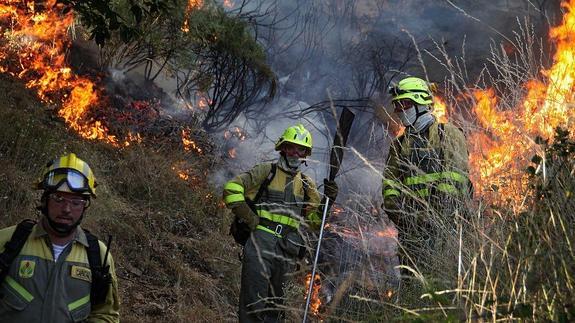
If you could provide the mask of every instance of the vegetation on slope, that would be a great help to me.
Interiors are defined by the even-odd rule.
[[[234,317],[238,289],[239,261],[233,243],[222,226],[218,213],[219,194],[214,192],[205,179],[206,170],[215,162],[213,156],[196,154],[169,143],[156,145],[152,147],[137,143],[119,150],[98,142],[84,140],[65,128],[62,121],[51,116],[27,88],[6,76],[0,75],[0,207],[0,227],[15,224],[25,218],[36,218],[39,212],[35,210],[40,194],[32,189],[32,185],[40,176],[46,162],[64,153],[75,152],[93,167],[99,184],[97,188],[98,197],[87,212],[83,225],[103,239],[109,234],[113,235],[112,251],[117,263],[122,305],[122,317],[124,322],[222,321]],[[180,179],[172,168],[175,162],[186,161],[192,174],[202,178],[192,185]]]

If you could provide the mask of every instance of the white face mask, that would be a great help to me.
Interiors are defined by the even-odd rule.
[[[285,158],[288,166],[293,169],[297,169],[303,162],[301,158],[297,157],[290,157],[286,156]]]
[[[426,129],[429,124],[433,123],[435,119],[430,112],[429,107],[425,106],[415,106],[408,109],[402,111],[397,114],[402,123],[406,127],[411,127],[413,131],[418,132],[424,129]],[[418,109],[419,111],[419,117],[418,114]]]
[[[398,116],[402,124],[406,127],[413,125],[417,118],[417,112],[415,106],[410,108],[402,111],[398,113]]]

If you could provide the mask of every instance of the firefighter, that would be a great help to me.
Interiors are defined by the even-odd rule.
[[[72,153],[56,159],[48,164],[36,188],[43,190],[39,208],[42,214],[39,221],[26,220],[17,225],[0,230],[0,322],[119,322],[119,302],[116,276],[112,257],[107,250],[107,246],[90,233],[81,229],[80,224],[95,194],[96,182],[92,171],[88,164]]]
[[[398,229],[403,265],[414,265],[406,259],[410,258],[417,264],[424,265],[417,260],[430,256],[426,252],[431,251],[435,245],[437,234],[452,227],[454,211],[464,212],[462,206],[471,194],[471,185],[468,178],[468,150],[463,132],[451,123],[439,123],[432,113],[433,97],[428,82],[416,77],[408,77],[401,80],[397,85],[390,88],[394,110],[405,129],[404,133],[392,142],[389,152],[386,168],[384,172],[382,190],[385,211]]]
[[[300,171],[300,166],[311,153],[313,144],[311,133],[301,124],[287,128],[275,144],[275,150],[280,152],[276,163],[266,163],[257,165],[247,172],[242,173],[225,184],[223,194],[225,203],[240,220],[247,224],[248,237],[243,250],[239,312],[239,322],[278,322],[284,320],[281,306],[287,274],[295,270],[297,259],[303,257],[306,249],[301,230],[305,227],[318,231],[321,224],[321,213],[325,199],[321,200],[314,181]],[[337,197],[338,185],[333,181],[324,180],[325,194],[332,202]]]

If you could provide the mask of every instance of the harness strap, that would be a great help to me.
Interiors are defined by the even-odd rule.
[[[264,191],[267,191],[267,188],[275,176],[277,168],[277,164],[276,163],[272,163],[270,172],[266,178],[262,183],[255,197],[254,198],[253,203],[258,203]]]
[[[4,251],[0,255],[0,283],[2,283],[5,279],[8,274],[11,265],[14,260],[18,255],[23,247],[32,231],[33,228],[36,223],[36,221],[29,219],[21,221],[17,226],[10,240],[6,243],[4,247]]]
[[[87,253],[90,269],[92,273],[91,291],[90,300],[92,305],[102,304],[105,300],[111,283],[111,276],[109,270],[109,265],[105,264],[102,267],[102,261],[100,253],[100,247],[98,239],[95,235],[91,234],[88,230],[84,230],[88,242]],[[107,255],[110,247],[109,242],[108,245]],[[111,235],[109,240],[111,241]]]

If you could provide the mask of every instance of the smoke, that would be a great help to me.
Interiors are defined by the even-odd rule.
[[[450,57],[466,57],[469,79],[474,80],[484,67],[490,54],[490,45],[511,38],[519,20],[526,18],[544,29],[557,12],[557,4],[522,0],[505,0],[491,1],[487,4],[469,0],[451,1],[392,0],[384,1],[369,0],[359,1],[344,0],[279,2],[262,0],[249,2],[249,9],[273,12],[261,21],[266,27],[257,27],[260,40],[267,49],[269,61],[279,80],[279,98],[264,108],[264,115],[241,117],[231,126],[243,128],[251,136],[248,140],[236,143],[236,159],[230,161],[236,173],[255,163],[274,158],[273,144],[285,127],[298,123],[311,126],[315,141],[314,151],[308,172],[318,181],[325,177],[336,118],[329,109],[297,119],[287,117],[289,111],[305,109],[306,102],[312,104],[330,99],[372,98],[376,106],[389,105],[385,89],[392,82],[407,74],[416,75],[440,82],[448,77],[447,72],[437,60],[437,45],[444,46]],[[355,148],[377,167],[382,170],[390,139],[387,127],[375,116],[373,108],[353,109],[357,116],[348,144]],[[354,190],[375,193],[380,185],[380,177],[365,167],[363,161],[348,153],[344,158],[344,164],[339,179],[347,185],[355,183]],[[267,120],[263,126],[257,119]]]

